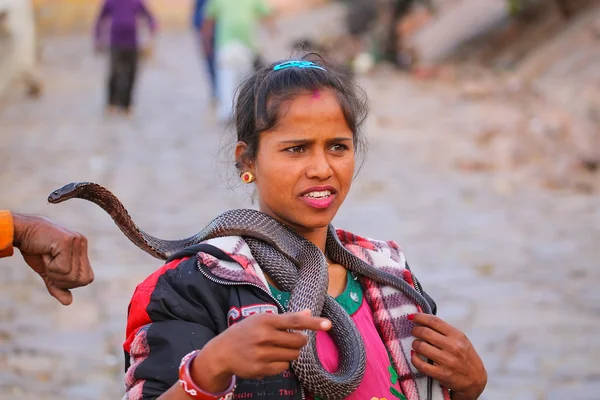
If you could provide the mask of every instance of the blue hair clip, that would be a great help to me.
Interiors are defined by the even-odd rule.
[[[326,69],[318,65],[313,62],[308,61],[292,60],[293,61],[288,61],[277,65],[272,69],[275,71],[294,67],[301,68],[308,68],[319,69],[325,71],[326,71]]]

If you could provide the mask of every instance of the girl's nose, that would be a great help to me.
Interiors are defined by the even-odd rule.
[[[319,152],[310,159],[309,163],[310,163],[307,169],[307,177],[313,179],[325,180],[331,177],[333,173],[333,171],[326,155],[324,152]]]

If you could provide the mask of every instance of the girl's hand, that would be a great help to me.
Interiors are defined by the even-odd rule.
[[[266,376],[276,375],[290,368],[290,362],[297,359],[300,353],[300,349],[307,344],[308,338],[304,333],[295,331],[311,330],[315,331],[331,329],[331,323],[328,319],[312,317],[310,311],[279,314],[260,314],[252,316],[230,327],[209,342],[202,350],[194,360],[191,366],[191,376],[203,390],[215,393],[227,389],[233,375],[246,379],[262,379]]]
[[[417,339],[413,343],[412,362],[416,369],[424,374],[437,380],[444,386],[452,390],[452,400],[475,400],[482,394],[487,382],[487,374],[482,361],[471,343],[465,334],[434,315],[416,313],[410,317],[415,323],[412,333]],[[419,356],[427,357],[434,364],[430,364]]]

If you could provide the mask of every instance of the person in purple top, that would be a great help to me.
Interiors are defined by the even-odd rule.
[[[109,47],[110,53],[110,65],[108,83],[108,111],[111,112],[120,109],[129,115],[131,111],[132,97],[138,61],[139,43],[137,20],[139,16],[146,18],[152,37],[156,32],[156,21],[143,0],[104,0],[95,25],[95,43],[96,51],[102,51]],[[108,44],[106,40],[106,24],[110,22]]]

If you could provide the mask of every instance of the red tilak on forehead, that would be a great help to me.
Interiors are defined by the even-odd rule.
[[[317,89],[318,90],[314,90],[312,96],[313,99],[320,99],[321,95],[319,90]]]

